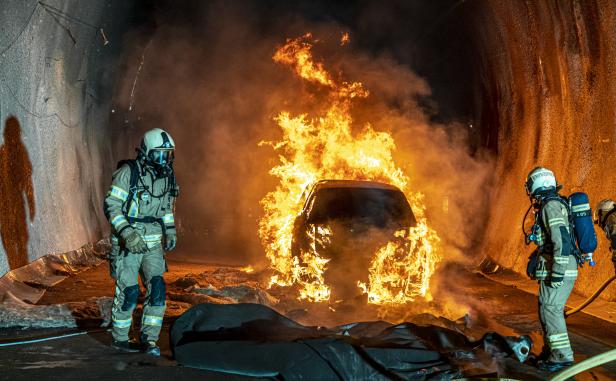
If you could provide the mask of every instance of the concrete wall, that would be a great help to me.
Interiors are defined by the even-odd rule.
[[[0,142],[2,146],[0,224],[2,243],[0,247],[0,276],[13,267],[53,252],[65,252],[101,238],[107,228],[101,211],[102,199],[114,161],[110,144],[109,113],[118,55],[121,46],[123,29],[131,9],[131,1],[104,1],[50,0],[44,3],[59,9],[60,14],[32,0],[3,0],[0,12]],[[99,30],[85,24],[103,28],[110,43],[105,46]]]
[[[554,170],[566,193],[582,190],[590,195],[593,206],[604,197],[616,197],[616,182],[614,178],[616,148],[616,3],[609,1],[554,1],[529,2],[513,1],[482,2],[482,11],[476,22],[476,37],[482,46],[478,60],[484,74],[482,97],[485,127],[498,135],[498,161],[490,217],[486,234],[484,252],[502,265],[523,273],[531,250],[524,246],[520,226],[528,201],[523,186],[526,174],[537,165],[546,166]],[[576,286],[578,292],[588,295],[614,272],[606,239],[598,232],[600,240],[597,258],[598,267],[583,270]],[[616,286],[611,286],[604,295],[616,301]]]

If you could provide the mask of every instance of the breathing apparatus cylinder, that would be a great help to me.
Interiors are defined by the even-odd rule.
[[[593,214],[589,202],[588,195],[582,192],[577,192],[570,195],[569,200],[575,236],[578,246],[582,253],[586,254],[585,261],[589,262],[589,266],[595,266],[595,261],[593,261],[593,253],[597,247],[597,237],[594,229],[593,218],[592,219]]]

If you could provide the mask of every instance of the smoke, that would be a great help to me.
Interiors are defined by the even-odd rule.
[[[180,191],[176,213],[180,231],[178,251],[185,260],[232,264],[263,264],[265,259],[257,234],[258,220],[263,213],[259,201],[276,186],[276,179],[267,173],[278,161],[271,147],[258,146],[258,142],[275,140],[281,135],[273,117],[283,110],[293,113],[311,112],[318,108],[318,90],[302,84],[286,68],[274,63],[271,58],[276,48],[288,39],[311,31],[321,41],[314,54],[336,73],[351,81],[361,81],[372,95],[355,103],[353,111],[357,129],[370,122],[376,130],[392,131],[398,148],[396,160],[411,176],[413,189],[424,194],[429,222],[442,238],[444,259],[464,258],[461,254],[470,253],[483,227],[487,205],[485,185],[489,182],[491,162],[479,154],[470,155],[467,146],[468,126],[459,123],[435,124],[421,105],[430,99],[430,88],[426,81],[385,53],[368,51],[354,43],[353,31],[333,22],[305,21],[294,12],[269,10],[255,2],[234,3],[214,1],[190,6],[179,16],[161,11],[156,14],[158,25],[153,34],[136,33],[126,41],[128,62],[123,80],[116,95],[116,104],[126,115],[128,135],[132,142],[121,144],[136,145],[140,134],[149,128],[160,127],[169,131],[176,141],[176,170]],[[339,40],[343,32],[350,32],[351,42],[341,48]],[[140,66],[139,78],[132,92],[135,74]]]

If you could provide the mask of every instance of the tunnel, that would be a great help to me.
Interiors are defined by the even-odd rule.
[[[444,0],[438,1],[251,1],[28,1],[6,0],[0,5],[0,166],[1,202],[0,288],[3,302],[27,306],[80,301],[104,287],[109,298],[114,291],[106,273],[73,301],[58,295],[79,287],[80,266],[105,266],[111,228],[103,207],[119,160],[134,159],[145,131],[160,127],[174,137],[175,151],[174,169],[179,189],[175,211],[178,248],[165,256],[176,288],[166,290],[182,303],[195,304],[188,296],[197,286],[190,275],[206,269],[221,288],[227,278],[279,287],[281,297],[289,285],[315,293],[285,307],[284,315],[314,326],[376,318],[346,311],[343,303],[314,311],[309,320],[302,312],[326,295],[318,257],[293,257],[278,229],[291,229],[294,220],[281,219],[282,207],[293,217],[301,211],[283,201],[300,199],[299,182],[322,180],[369,180],[390,183],[404,192],[421,228],[408,241],[429,243],[430,248],[408,273],[417,284],[406,300],[418,306],[379,317],[397,323],[427,312],[453,319],[469,315],[481,328],[511,334],[528,333],[490,315],[509,302],[509,288],[525,291],[528,298],[510,296],[514,304],[536,303],[537,286],[525,275],[532,248],[526,245],[523,230],[529,199],[524,189],[528,173],[537,166],[552,169],[564,195],[585,191],[593,208],[616,191],[610,171],[615,151],[615,100],[616,5],[607,1],[525,1]],[[585,346],[584,359],[614,345],[596,332],[614,328],[616,285],[605,287],[588,319],[572,323],[585,339],[599,337],[597,345],[573,341],[573,346]],[[598,246],[593,257],[598,265],[580,267],[570,303],[580,304],[615,275],[610,244],[603,229],[596,227]],[[374,176],[365,162],[361,173],[340,161],[376,146],[381,163],[396,163]],[[293,45],[315,62],[310,69],[326,77],[308,77],[283,53]],[[329,153],[325,141],[344,138],[348,124],[349,138],[335,142],[349,151]],[[369,283],[361,300],[375,303],[394,294],[372,294]],[[0,314],[2,337],[11,338],[10,314]],[[505,295],[489,307],[482,306],[484,285],[487,295]],[[272,305],[266,290],[255,291],[256,303]],[[610,379],[616,372],[611,364],[597,373],[599,379]],[[338,132],[324,137],[319,133],[332,124],[336,117]],[[473,273],[495,283],[466,284]],[[455,288],[458,283],[477,290],[474,298]],[[386,264],[373,262],[370,271],[387,271]],[[350,274],[345,258],[338,279]],[[213,302],[209,294],[197,298],[199,302]],[[307,132],[290,131],[299,122]],[[377,276],[353,281],[376,282]],[[297,263],[313,262],[302,271]],[[335,310],[345,318],[329,318]]]

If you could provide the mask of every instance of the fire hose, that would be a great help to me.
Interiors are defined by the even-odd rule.
[[[21,345],[25,345],[54,340],[56,340],[78,336],[85,335],[90,333],[103,332],[109,331],[109,329],[95,329],[93,330],[81,331],[79,332],[60,335],[46,337],[42,338],[30,339],[18,341],[0,342],[0,347],[5,347]]]
[[[609,351],[595,356],[594,356],[561,371],[556,374],[551,378],[547,381],[564,381],[574,376],[591,368],[599,366],[604,364],[608,362],[616,360],[616,348]]]
[[[614,275],[603,283],[597,290],[594,294],[589,297],[586,301],[579,306],[571,310],[566,311],[565,313],[565,317],[568,317],[582,310],[594,301],[611,283],[612,281],[616,280],[616,275]]]

